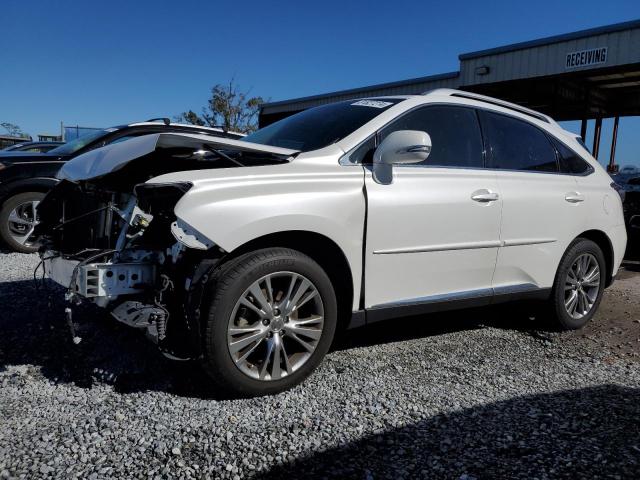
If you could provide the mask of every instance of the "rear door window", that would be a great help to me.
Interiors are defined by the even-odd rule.
[[[497,169],[545,172],[558,172],[558,164],[555,150],[547,136],[543,131],[525,121],[508,116],[486,111],[482,111],[482,117],[483,129],[488,140],[489,152],[487,164],[489,168]]]

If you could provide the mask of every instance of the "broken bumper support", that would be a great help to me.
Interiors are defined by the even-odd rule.
[[[136,263],[90,263],[83,266],[80,261],[67,259],[62,257],[46,254],[44,262],[44,267],[47,276],[60,285],[69,288],[73,280],[72,293],[89,299],[94,298],[113,298],[118,296],[141,293],[155,284],[156,268],[154,264]]]

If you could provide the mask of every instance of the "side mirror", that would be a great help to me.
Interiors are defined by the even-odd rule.
[[[432,146],[430,137],[426,132],[413,130],[401,130],[390,133],[375,150],[373,160],[373,177],[376,182],[383,184],[387,184],[392,183],[392,168],[393,164],[405,164],[420,163],[427,159],[431,151]]]

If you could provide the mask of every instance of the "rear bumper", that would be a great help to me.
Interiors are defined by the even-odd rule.
[[[615,277],[624,257],[627,244],[627,233],[625,225],[623,224],[612,228],[607,232],[608,236],[612,243],[613,251],[612,279]]]
[[[90,299],[97,298],[112,298],[122,295],[138,294],[143,292],[155,284],[155,265],[143,263],[93,263],[83,264],[77,260],[72,260],[59,256],[52,252],[47,252],[44,256],[44,268],[47,276],[57,283],[67,288],[71,288],[71,293]]]

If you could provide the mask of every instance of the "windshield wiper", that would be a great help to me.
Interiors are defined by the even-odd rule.
[[[229,156],[221,151],[222,150],[215,149],[209,146],[205,146],[204,149],[221,157],[237,165],[237,166],[244,167],[245,165],[237,160]]]

